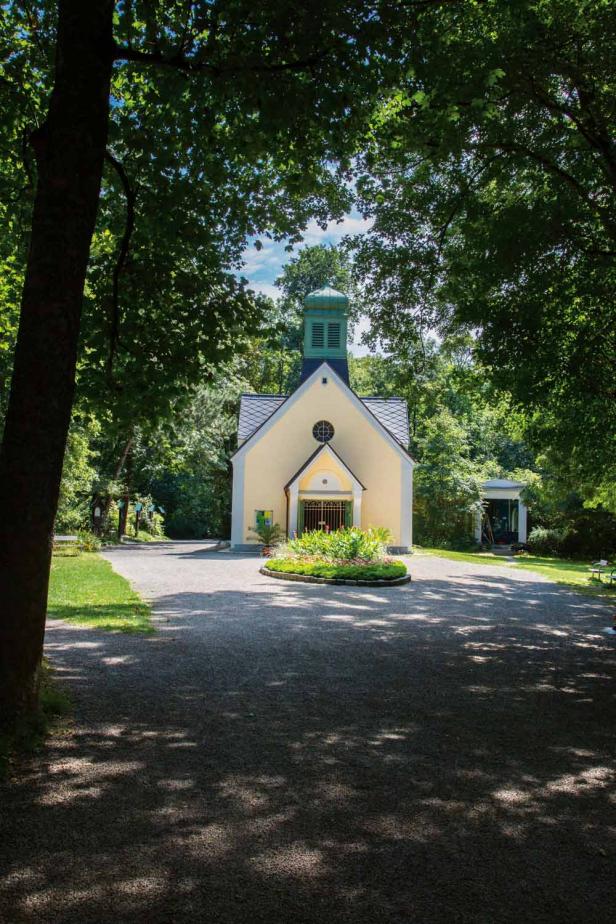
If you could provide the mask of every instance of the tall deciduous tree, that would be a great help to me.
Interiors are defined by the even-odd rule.
[[[608,499],[615,483],[616,383],[616,144],[614,140],[616,23],[611,5],[598,0],[491,0],[443,5],[428,12],[406,57],[406,77],[395,92],[385,93],[358,186],[363,209],[374,217],[373,231],[360,245],[357,262],[367,283],[368,306],[377,332],[397,351],[431,330],[467,329],[477,333],[476,351],[492,381],[510,391],[525,414],[536,446],[554,446],[554,457],[566,458],[572,482],[585,484],[588,495]]]
[[[0,629],[0,694],[3,721],[9,723],[35,706],[44,627],[53,522],[55,514],[73,397],[81,308],[91,238],[94,230],[108,129],[109,91],[113,61],[112,0],[97,0],[85,5],[78,0],[62,0],[59,9],[55,81],[46,120],[32,136],[38,177],[10,396],[0,457],[0,598],[3,602]]]
[[[36,191],[11,390],[0,457],[0,598],[3,610],[0,631],[0,678],[3,722],[9,723],[34,705],[43,637],[51,539],[73,396],[84,287],[109,135],[110,161],[125,199],[128,233],[121,239],[108,309],[109,379],[117,372],[116,350],[130,339],[131,325],[122,314],[121,289],[129,269],[129,225],[139,217],[139,192],[129,181],[139,172],[173,173],[176,160],[190,160],[176,175],[199,198],[202,180],[213,197],[218,184],[230,214],[240,214],[248,202],[259,203],[252,230],[297,235],[308,213],[340,209],[340,174],[348,170],[358,136],[402,34],[411,26],[396,2],[312,2],[292,7],[281,0],[260,5],[241,0],[153,3],[142,0],[81,0],[59,0],[54,85],[46,118],[30,137],[36,156]],[[206,200],[196,222],[207,225],[213,247],[226,233],[217,208],[208,209]],[[153,317],[148,360],[156,365],[159,355],[150,343],[164,340],[175,313]],[[212,308],[210,338],[216,341],[226,308],[225,297],[207,297]],[[218,165],[201,157],[202,149],[220,149]],[[305,201],[303,216],[287,205],[287,196]],[[41,0],[29,11],[36,29],[36,13],[53,7]],[[155,139],[148,149],[141,145],[142,135]],[[1,12],[10,17],[15,9],[9,4]],[[234,164],[228,187],[226,165]],[[161,199],[161,211],[169,207],[169,200]],[[186,279],[186,263],[179,274]]]

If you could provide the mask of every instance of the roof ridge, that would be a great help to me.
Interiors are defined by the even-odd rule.
[[[408,406],[406,400],[398,395],[387,398],[376,396],[359,396],[345,381],[335,367],[324,358],[308,377],[289,395],[260,395],[256,393],[245,393],[241,396],[246,399],[246,414],[252,415],[247,406],[249,398],[258,421],[256,428],[251,427],[252,421],[246,421],[246,432],[240,427],[242,443],[233,455],[245,450],[247,445],[275,415],[279,414],[288,401],[294,400],[296,395],[305,389],[307,382],[316,381],[316,376],[325,367],[329,370],[334,378],[367,413],[379,429],[391,442],[397,448],[412,461],[408,448],[410,435],[408,431]],[[258,408],[258,398],[262,398],[264,407]],[[388,408],[381,408],[382,404],[393,405]],[[240,424],[243,415],[240,408]]]
[[[258,398],[278,398],[283,399],[290,396],[286,393],[273,393],[251,392],[242,392],[239,397]],[[391,401],[406,403],[406,399],[400,396],[392,396],[386,397],[378,395],[357,395],[362,400],[376,400],[388,402]]]

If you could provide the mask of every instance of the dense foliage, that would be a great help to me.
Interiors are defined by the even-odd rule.
[[[297,574],[328,579],[349,580],[389,580],[405,576],[407,567],[402,563],[386,558],[386,547],[391,538],[388,529],[378,528],[363,530],[356,527],[347,527],[332,532],[318,531],[304,532],[302,536],[280,544],[267,564],[268,569],[291,574]]]
[[[325,4],[316,30],[308,7],[289,30],[291,13],[283,3],[262,9],[230,2],[216,25],[216,73],[204,64],[216,4],[171,4],[162,19],[148,3],[118,4],[115,30],[119,53],[113,75],[109,146],[82,321],[77,400],[68,442],[56,528],[63,533],[89,528],[93,500],[102,499],[112,532],[124,496],[163,507],[169,536],[229,535],[230,455],[235,445],[238,402],[242,391],[288,392],[297,385],[301,360],[301,303],[305,293],[327,281],[351,295],[351,321],[367,311],[373,326],[368,339],[386,354],[350,360],[352,386],[361,394],[401,394],[409,403],[415,473],[415,536],[418,541],[445,544],[468,542],[481,479],[507,474],[527,480],[532,523],[548,533],[550,547],[564,554],[600,554],[616,548],[614,251],[614,70],[614,18],[602,0],[521,0],[472,2],[422,4],[421,17],[386,2],[367,26],[361,4]],[[55,3],[2,7],[0,214],[5,232],[0,243],[0,415],[6,408],[36,175],[28,138],[44,119],[54,53]],[[243,248],[268,237],[297,244],[307,220],[339,218],[352,203],[354,172],[358,206],[373,219],[373,231],[355,244],[355,264],[341,248],[303,248],[279,276],[279,303],[253,295],[240,275]],[[388,54],[365,56],[381,44]]]
[[[390,538],[389,530],[376,528],[364,530],[356,527],[347,527],[332,532],[316,531],[308,531],[298,538],[290,539],[279,553],[291,558],[316,559],[351,562],[372,562],[382,560],[386,552],[386,545]]]
[[[525,481],[534,544],[548,530],[549,544],[536,545],[537,551],[572,556],[598,557],[616,552],[616,518],[608,510],[590,508],[581,489],[572,490],[567,471],[555,465],[553,456],[535,452],[527,440],[527,419],[515,406],[509,390],[494,383],[474,353],[472,337],[452,335],[439,342],[431,338],[398,354],[349,357],[351,385],[360,394],[400,395],[408,401],[411,426],[411,453],[418,462],[414,478],[414,539],[418,544],[465,548],[473,545],[473,519],[480,503],[480,482],[498,476]],[[108,492],[120,499],[129,489],[132,497],[164,508],[164,534],[177,538],[228,537],[230,529],[231,479],[230,456],[235,447],[240,393],[244,391],[276,391],[278,368],[270,349],[264,349],[264,335],[289,362],[281,382],[290,387],[298,366],[299,350],[284,352],[288,328],[298,331],[300,294],[327,278],[334,278],[338,260],[350,274],[353,265],[333,247],[304,248],[286,267],[279,281],[284,295],[299,276],[295,296],[296,321],[281,330],[281,306],[266,301],[261,330],[206,384],[199,384],[189,392],[180,412],[151,429],[133,428],[128,470],[114,482],[115,446],[97,421],[76,416],[69,445],[58,525],[59,532],[88,526],[92,494]],[[118,512],[114,500],[109,507],[109,536],[115,536]],[[304,540],[319,544],[322,533]],[[128,530],[134,530],[132,512]]]
[[[373,219],[372,231],[357,243],[357,265],[365,287],[373,334],[397,357],[419,352],[430,330],[448,336],[457,331],[473,331],[475,359],[497,390],[509,394],[528,442],[569,489],[590,504],[616,511],[616,306],[616,149],[613,134],[616,106],[614,55],[616,24],[612,5],[601,0],[473,0],[428,8],[406,50],[404,80],[384,96],[373,122],[372,137],[360,159],[358,187],[362,211]]]
[[[267,237],[295,244],[311,219],[323,226],[356,205],[373,220],[372,233],[356,244],[358,276],[377,339],[396,360],[362,367],[363,379],[392,365],[413,412],[413,439],[420,462],[417,493],[419,520],[425,533],[443,543],[461,531],[477,503],[477,479],[488,469],[532,468],[546,479],[531,479],[548,529],[560,529],[565,494],[602,515],[616,512],[616,325],[615,321],[616,181],[614,50],[616,19],[607,0],[469,0],[465,2],[378,0],[310,0],[300,6],[277,0],[258,5],[244,0],[98,0],[36,0],[0,5],[0,216],[6,229],[0,247],[0,412],[5,422],[0,450],[2,633],[0,691],[8,723],[36,707],[53,521],[81,525],[94,498],[108,518],[114,503],[166,491],[177,532],[225,531],[228,506],[228,438],[240,381],[259,389],[266,377],[280,392],[294,386],[297,372],[297,298],[309,276],[321,276],[324,262],[344,278],[349,262],[330,253],[309,254],[283,280],[283,299],[278,310],[252,293],[240,275],[244,245]],[[451,337],[472,335],[469,382],[457,375],[451,394],[436,365],[451,363]],[[218,413],[217,401],[224,369],[235,377]],[[204,440],[204,422],[222,425],[217,443]],[[494,392],[484,395],[472,377],[488,378]],[[437,332],[443,348],[429,348],[426,337]],[[510,457],[529,448],[531,462]],[[257,361],[243,363],[252,348]]]

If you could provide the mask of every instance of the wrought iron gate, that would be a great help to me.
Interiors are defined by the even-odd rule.
[[[350,501],[306,500],[300,502],[300,513],[299,532],[319,530],[333,531],[346,526],[350,526],[352,522],[352,509]]]

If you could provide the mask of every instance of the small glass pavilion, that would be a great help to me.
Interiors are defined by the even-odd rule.
[[[520,496],[525,487],[525,483],[504,479],[493,479],[482,483],[483,517],[481,512],[477,513],[475,525],[475,537],[479,543],[486,536],[497,545],[508,545],[515,542],[527,542],[527,508]]]

